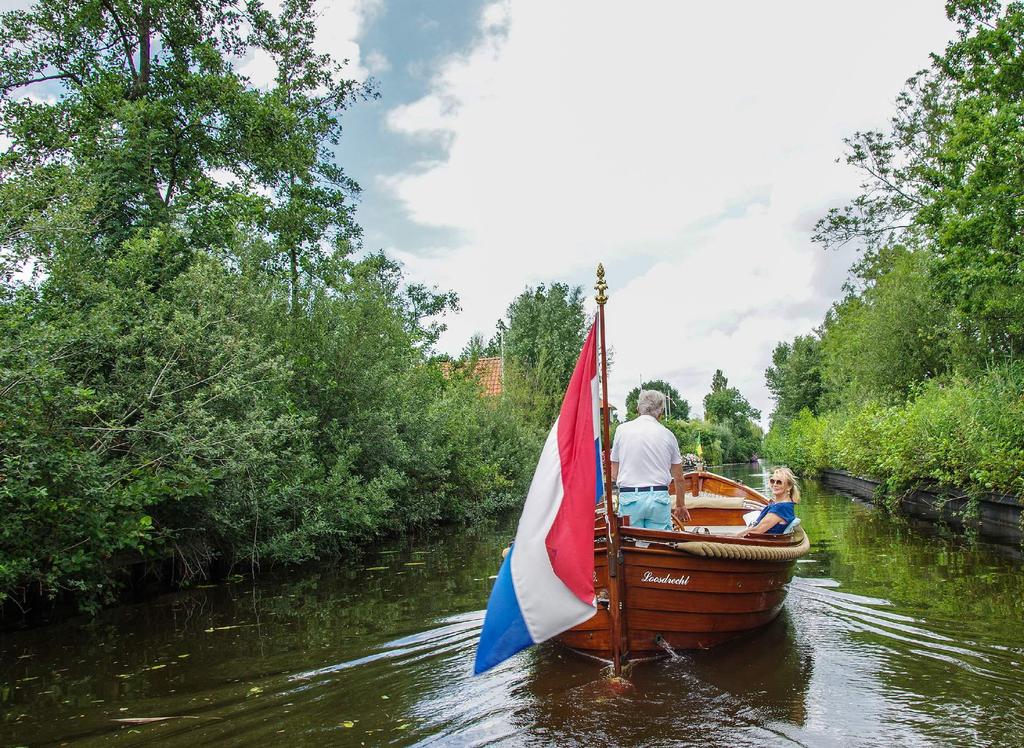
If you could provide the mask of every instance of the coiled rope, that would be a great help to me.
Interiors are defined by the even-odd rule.
[[[766,561],[781,561],[797,559],[805,555],[810,550],[810,541],[802,527],[797,527],[794,531],[794,538],[799,540],[798,544],[784,547],[759,546],[705,541],[690,541],[671,544],[674,548],[698,556],[713,558]]]

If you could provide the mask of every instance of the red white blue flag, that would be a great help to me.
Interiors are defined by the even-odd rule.
[[[597,366],[596,322],[591,328],[575,368],[558,417],[546,440],[528,493],[514,543],[504,561],[492,589],[477,650],[474,672],[480,674],[530,645],[544,641],[591,618],[596,610],[594,587],[594,505],[603,496]]]

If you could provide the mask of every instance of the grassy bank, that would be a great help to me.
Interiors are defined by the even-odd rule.
[[[774,427],[766,437],[765,446],[769,459],[790,465],[801,474],[811,475],[827,468],[839,468],[883,482],[890,492],[923,484],[934,484],[970,493],[999,492],[1024,498],[1024,366],[997,367],[975,379],[959,376],[930,381],[918,386],[904,404],[888,405],[872,401],[815,416],[806,408],[788,422]]]

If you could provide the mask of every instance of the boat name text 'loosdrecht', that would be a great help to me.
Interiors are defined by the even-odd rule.
[[[668,575],[660,577],[654,575],[650,570],[646,570],[643,575],[641,581],[645,582],[649,582],[669,584],[684,586],[689,584],[690,576],[683,576],[676,578]]]

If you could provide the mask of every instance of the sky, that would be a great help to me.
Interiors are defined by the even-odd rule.
[[[382,250],[404,263],[410,280],[458,292],[462,311],[449,316],[440,351],[457,354],[476,331],[489,338],[511,300],[528,286],[557,281],[592,288],[598,261],[608,270],[607,333],[614,357],[609,399],[621,408],[627,392],[643,379],[666,379],[699,412],[717,368],[767,417],[773,407],[763,378],[775,344],[812,331],[839,295],[856,250],[827,251],[809,240],[816,220],[857,193],[858,175],[840,162],[844,138],[857,130],[885,128],[904,80],[928,63],[928,52],[941,50],[954,33],[940,0],[829,2],[666,2],[417,0],[320,0],[318,46],[348,61],[351,77],[375,79],[381,98],[354,104],[344,115],[338,161],[364,188],[356,218],[364,229],[364,251]],[[265,58],[250,56],[238,63],[258,86],[270,82],[274,68]]]

